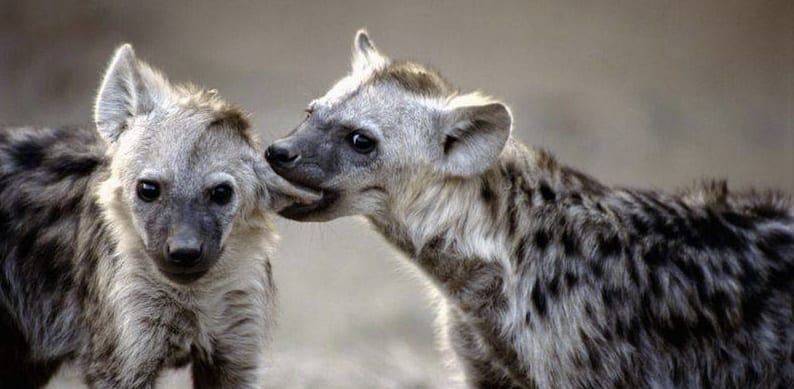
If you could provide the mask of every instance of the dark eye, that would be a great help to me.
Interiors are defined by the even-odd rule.
[[[229,185],[225,184],[221,184],[213,188],[210,193],[210,200],[215,203],[219,205],[225,205],[229,203],[232,197],[233,193],[233,189]]]
[[[360,153],[364,154],[372,152],[375,149],[376,143],[374,140],[365,135],[360,132],[353,132],[348,136],[348,140],[353,149]]]
[[[158,199],[160,195],[160,187],[158,183],[152,181],[142,180],[137,183],[137,194],[140,199],[146,202],[152,202]]]

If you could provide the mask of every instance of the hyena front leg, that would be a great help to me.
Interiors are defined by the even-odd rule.
[[[165,363],[163,356],[167,354],[168,341],[162,328],[152,327],[133,336],[135,341],[122,339],[124,335],[110,339],[105,335],[93,335],[89,346],[91,350],[81,357],[85,373],[86,384],[91,388],[113,388],[136,389],[153,388],[156,380]]]
[[[266,288],[264,293],[258,287],[256,291],[236,290],[225,294],[226,309],[219,315],[213,328],[208,331],[208,339],[197,342],[207,347],[194,346],[191,352],[194,388],[261,388],[263,384],[266,360],[266,350],[269,337],[273,307],[272,303],[274,291],[270,288]]]
[[[496,361],[488,344],[481,338],[476,329],[466,322],[461,313],[451,307],[446,307],[445,322],[444,328],[448,344],[445,346],[456,360],[464,375],[467,387],[476,388],[515,389],[525,389],[525,387],[517,384],[511,379],[508,370]]]
[[[121,388],[126,389],[153,388],[157,379],[163,368],[183,366],[190,360],[190,345],[197,326],[195,315],[188,311],[181,310],[170,304],[168,299],[151,297],[146,299],[126,298],[127,305],[116,306],[117,310],[113,315],[97,313],[95,317],[87,319],[91,335],[85,351],[80,357],[86,376],[86,383],[92,388]],[[102,319],[110,316],[113,320]]]
[[[218,347],[209,355],[194,349],[192,367],[192,376],[195,389],[229,388],[260,388],[264,381],[263,372],[264,350],[265,344],[261,344],[256,347],[250,344],[245,345],[239,344],[235,346],[226,346]],[[238,348],[245,348],[249,349],[244,351]]]

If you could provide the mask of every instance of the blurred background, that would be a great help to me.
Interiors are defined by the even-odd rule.
[[[773,187],[794,193],[794,0],[608,1],[457,1],[165,1],[0,1],[0,123],[7,125],[91,124],[91,107],[100,76],[115,46],[123,42],[132,42],[138,54],[176,81],[190,81],[218,90],[230,101],[246,109],[267,142],[293,129],[303,117],[302,109],[348,71],[353,33],[364,26],[382,51],[393,58],[413,59],[432,65],[465,90],[478,89],[503,99],[512,107],[516,122],[514,134],[523,142],[552,150],[561,161],[586,171],[610,184],[671,189],[689,185],[703,177],[728,177],[730,187]],[[432,309],[423,280],[361,220],[351,218],[321,225],[277,220],[283,239],[274,267],[280,293],[279,328],[275,331],[268,388],[442,388],[448,385],[440,354],[435,350]],[[78,387],[74,375],[65,371],[51,387]],[[164,387],[187,385],[184,372],[164,378]]]

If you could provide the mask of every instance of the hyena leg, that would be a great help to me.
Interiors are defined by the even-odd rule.
[[[212,388],[261,388],[264,382],[265,356],[270,327],[268,318],[272,317],[272,306],[254,292],[242,292],[236,291],[225,296],[229,306],[221,316],[225,322],[215,324],[210,336],[212,341],[198,343],[212,346],[204,348],[194,346],[191,351],[193,383],[195,389]]]
[[[474,388],[519,389],[530,389],[517,384],[509,376],[505,368],[497,364],[492,357],[488,345],[482,340],[474,329],[458,314],[453,309],[448,309],[447,316],[447,336],[450,350],[454,355],[463,371],[465,380],[469,387]]]
[[[95,331],[91,337],[90,351],[81,357],[85,374],[86,383],[92,388],[114,388],[131,389],[154,388],[155,382],[165,366],[173,365],[177,360],[186,360],[188,351],[185,335],[174,332],[171,328],[161,325],[141,325],[139,320],[137,329],[119,332],[126,335],[118,336],[114,333]]]
[[[256,388],[261,387],[264,381],[262,375],[263,367],[256,361],[250,361],[247,363],[240,363],[239,356],[232,358],[221,351],[216,351],[212,355],[201,357],[194,356],[192,366],[192,376],[194,388],[199,389],[228,388]]]
[[[219,339],[212,351],[208,352],[194,348],[192,354],[192,373],[194,388],[198,389],[225,388],[259,388],[263,384],[265,342],[257,340],[264,338],[261,333],[248,333],[235,336],[226,333],[223,339]]]

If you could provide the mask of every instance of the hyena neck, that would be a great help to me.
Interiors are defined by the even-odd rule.
[[[392,243],[421,264],[429,257],[445,257],[447,261],[461,265],[472,262],[495,263],[510,267],[510,258],[518,246],[532,244],[516,238],[532,221],[525,218],[531,208],[543,206],[546,212],[566,212],[569,197],[579,202],[588,197],[593,198],[601,196],[608,189],[590,177],[558,164],[554,158],[545,151],[527,148],[515,141],[511,140],[494,166],[480,176],[462,179],[419,179],[401,191],[402,195],[392,200],[383,214],[369,217],[374,226]],[[426,271],[436,278],[446,278],[449,264],[444,264],[445,269],[426,267]]]

